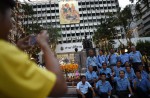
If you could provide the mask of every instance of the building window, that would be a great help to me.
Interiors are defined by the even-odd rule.
[[[92,1],[90,3],[91,5],[94,4]]]
[[[102,1],[99,1],[99,4],[102,4]]]
[[[63,34],[63,37],[66,37],[66,34]]]
[[[45,8],[47,6],[43,5],[42,4],[42,8]]]
[[[84,34],[85,33],[81,33],[82,37]]]
[[[38,5],[38,8],[41,8],[41,5]]]
[[[53,3],[52,5],[51,3],[51,7],[54,7]]]
[[[89,5],[89,2],[86,2],[86,5]]]
[[[106,1],[103,1],[103,4],[106,4]]]
[[[50,4],[47,4],[47,7],[50,7]]]
[[[75,36],[75,33],[73,33],[72,36]]]
[[[108,9],[111,9],[111,7],[108,7]]]
[[[78,33],[76,33],[76,36],[80,36],[80,34]]]
[[[56,4],[56,7],[58,7],[58,4]]]
[[[70,34],[67,34],[67,37],[70,37]]]
[[[33,8],[37,8],[36,4],[35,6],[34,4]]]
[[[59,44],[62,44],[61,40],[60,42],[59,40]]]

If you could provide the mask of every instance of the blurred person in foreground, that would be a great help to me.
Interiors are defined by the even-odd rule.
[[[0,48],[1,46],[0,55],[0,79],[1,77],[0,84],[0,98],[44,98],[48,96],[59,97],[59,96],[63,96],[66,91],[67,91],[67,87],[62,73],[60,69],[59,68],[59,64],[53,53],[49,47],[49,46],[46,39],[47,39],[47,35],[45,33],[41,33],[36,37],[37,43],[41,49],[44,53],[45,64],[46,70],[44,70],[38,67],[35,63],[30,60],[28,55],[21,51],[22,48],[22,50],[27,49],[29,49],[28,43],[29,37],[19,40],[17,44],[18,48],[14,46],[8,42],[7,37],[11,28],[11,9],[12,11],[15,5],[15,1],[13,0],[0,0]]]

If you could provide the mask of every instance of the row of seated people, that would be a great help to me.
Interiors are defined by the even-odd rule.
[[[93,96],[97,95],[101,98],[113,98],[112,94],[113,95],[117,95],[120,98],[131,98],[129,97],[138,98],[149,98],[150,88],[150,80],[149,76],[147,72],[143,70],[143,66],[138,66],[138,70],[134,71],[132,67],[130,65],[126,64],[125,67],[121,67],[121,62],[119,61],[118,60],[117,65],[112,68],[107,67],[107,63],[103,63],[101,68],[97,71],[93,71],[93,66],[88,66],[88,70],[85,74],[85,76],[81,76],[81,81],[77,84],[77,88],[78,98],[93,98]]]

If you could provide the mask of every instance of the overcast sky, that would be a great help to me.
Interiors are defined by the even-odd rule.
[[[119,4],[122,9],[127,5],[132,3],[128,0],[119,0]],[[136,1],[137,0],[135,0],[134,4]]]
[[[119,4],[122,9],[127,5],[132,3],[128,1],[130,0],[119,0]],[[22,1],[24,0],[19,0]],[[34,1],[32,0],[30,0],[32,1]],[[45,0],[41,0],[43,1]],[[37,0],[34,0],[35,1]],[[40,0],[38,0],[38,1],[39,1]],[[136,1],[137,0],[135,0],[135,1]]]

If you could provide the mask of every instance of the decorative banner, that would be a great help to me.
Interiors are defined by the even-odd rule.
[[[65,1],[60,1],[59,4],[59,10],[60,20],[60,24],[69,24],[76,23],[80,23],[80,18],[79,11],[78,2],[77,1],[65,0],[67,1],[63,0]]]

